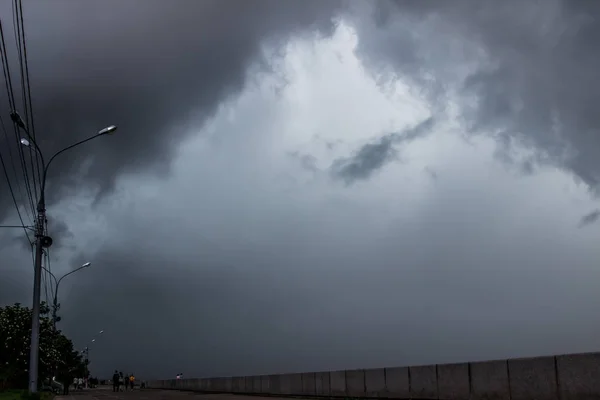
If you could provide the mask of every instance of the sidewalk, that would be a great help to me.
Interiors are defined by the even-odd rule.
[[[98,388],[75,392],[67,396],[57,396],[54,400],[172,400],[194,400],[191,398],[198,398],[198,400],[277,400],[283,398],[273,397],[247,396],[230,394],[215,394],[170,390],[144,389],[136,389],[123,392],[113,392],[111,386],[109,390],[102,388]],[[290,400],[289,398],[284,400]]]

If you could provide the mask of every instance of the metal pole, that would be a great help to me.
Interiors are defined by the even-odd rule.
[[[88,262],[76,269],[63,275],[58,281],[55,276],[50,272],[48,271],[55,281],[55,285],[53,302],[53,306],[52,319],[54,328],[56,331],[56,324],[58,320],[57,312],[60,307],[58,303],[58,291],[61,281],[68,276],[80,270],[90,266],[92,264]]]
[[[37,393],[38,389],[38,372],[39,350],[40,305],[41,287],[42,257],[43,259],[43,245],[42,241],[44,234],[45,208],[41,198],[38,204],[38,213],[36,227],[36,243],[34,278],[33,298],[32,313],[32,326],[30,346],[29,381],[29,389],[30,393]]]
[[[90,360],[89,351],[89,347],[86,352],[86,388],[89,388],[89,379],[90,375],[89,366]]]
[[[85,361],[85,386],[86,390],[88,388],[89,372],[89,366],[88,368],[89,360],[89,347],[86,347],[85,350],[85,356],[86,354]]]
[[[11,119],[17,126],[25,131],[29,140],[21,139],[21,143],[29,147],[32,143],[41,160],[43,167],[43,174],[41,182],[40,195],[37,207],[37,218],[35,230],[36,244],[32,314],[32,328],[30,345],[29,388],[30,393],[37,393],[38,385],[39,338],[39,330],[41,283],[42,260],[43,254],[43,247],[49,247],[52,243],[51,237],[44,236],[44,226],[46,222],[45,191],[46,181],[48,169],[53,160],[58,156],[68,150],[101,136],[114,133],[118,127],[112,125],[101,130],[93,136],[75,143],[55,153],[46,164],[43,154],[35,140],[30,134],[25,124],[17,112],[13,110],[10,114]]]
[[[55,294],[54,297],[53,302],[53,306],[52,317],[53,327],[54,331],[56,331],[57,313],[58,306],[57,303],[57,294]],[[57,291],[57,286],[56,289]]]

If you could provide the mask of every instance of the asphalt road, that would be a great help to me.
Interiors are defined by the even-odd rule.
[[[112,388],[104,388],[73,392],[67,396],[58,396],[54,398],[57,400],[171,400],[171,399],[206,400],[277,400],[277,397],[268,397],[246,396],[227,394],[204,394],[191,392],[144,389],[143,390],[137,389],[133,391],[121,392],[112,392]]]

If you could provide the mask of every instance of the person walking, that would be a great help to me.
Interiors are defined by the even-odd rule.
[[[112,375],[113,392],[119,392],[120,386],[119,381],[120,379],[119,374],[117,370],[115,370],[113,376]]]
[[[133,390],[134,389],[135,377],[133,374],[131,374],[129,379],[130,383],[131,390]]]
[[[127,391],[128,386],[127,383],[128,383],[127,380],[122,371],[120,373],[120,381],[123,386],[123,391]]]
[[[65,367],[61,367],[58,372],[58,376],[59,382],[61,382],[63,386],[63,395],[69,395],[69,390],[71,383],[71,378],[72,374],[70,370]]]

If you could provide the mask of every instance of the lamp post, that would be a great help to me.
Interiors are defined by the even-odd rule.
[[[114,133],[117,128],[114,124],[101,130],[92,136],[68,146],[52,155],[52,156],[46,164],[42,151],[29,132],[19,114],[14,110],[10,115],[13,122],[26,133],[27,138],[22,138],[20,143],[26,146],[32,148],[36,151],[42,162],[43,169],[40,194],[37,205],[37,215],[35,223],[35,244],[36,248],[35,255],[34,282],[32,312],[32,324],[30,348],[29,379],[29,393],[36,393],[38,390],[38,372],[39,350],[39,329],[42,260],[43,254],[43,249],[52,246],[52,238],[44,234],[44,226],[46,222],[46,213],[45,194],[46,180],[49,167],[56,157],[65,152],[75,147],[101,136]]]
[[[85,362],[85,382],[86,388],[88,388],[89,376],[89,366],[88,368],[89,362],[89,351],[90,349],[88,344],[81,352],[81,353],[85,355],[84,364]],[[104,334],[104,330],[100,330],[102,331],[99,331],[98,335]],[[93,338],[90,344],[96,342],[96,338]]]
[[[51,277],[54,281],[55,286],[53,292],[53,301],[52,322],[52,326],[54,331],[56,332],[56,323],[61,320],[57,315],[57,311],[60,306],[58,303],[58,290],[60,283],[65,277],[74,273],[80,270],[91,266],[91,262],[87,262],[78,268],[65,274],[58,279],[56,277],[50,270],[42,266],[42,269],[46,271]],[[54,360],[55,362],[58,360]]]
[[[56,323],[60,321],[60,317],[57,316],[57,312],[61,305],[58,302],[58,292],[59,286],[62,280],[66,277],[74,273],[91,266],[91,262],[87,262],[82,265],[74,270],[70,271],[58,279],[56,277],[52,272],[45,268],[42,268],[47,272],[48,272],[53,279],[55,284],[55,287],[53,293],[52,317],[53,327],[56,331]]]

